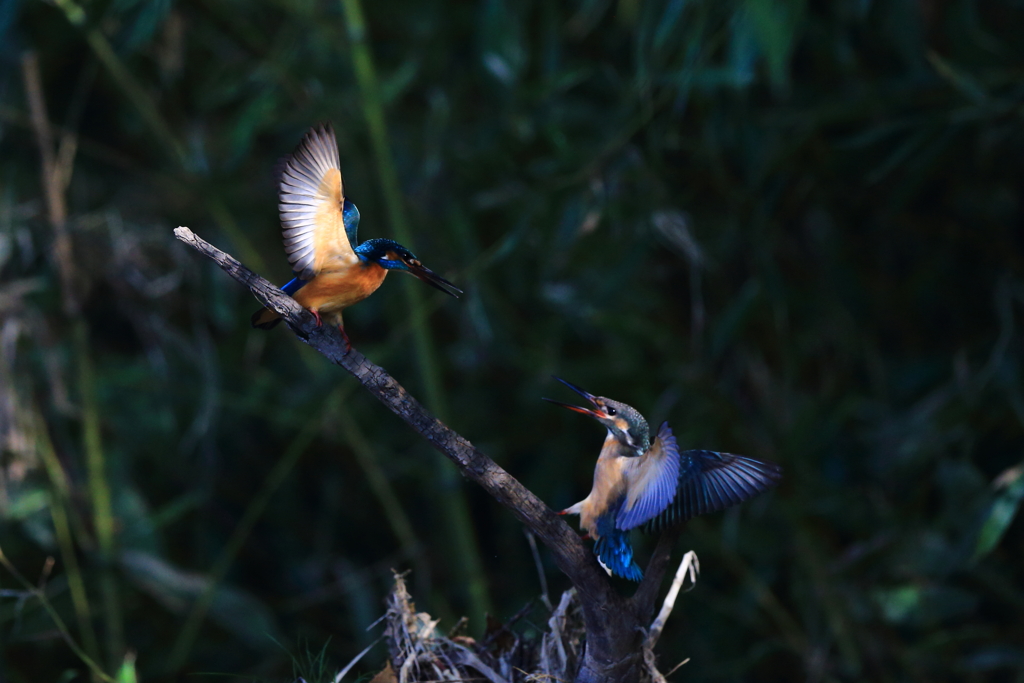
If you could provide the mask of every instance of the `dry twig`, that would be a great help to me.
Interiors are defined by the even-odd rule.
[[[644,662],[649,676],[654,683],[666,683],[666,676],[672,673],[690,659],[685,659],[667,674],[661,674],[656,667],[656,657],[653,650],[671,613],[685,578],[689,575],[692,587],[700,570],[699,561],[694,551],[691,550],[684,554],[659,613],[652,623],[643,645]]]

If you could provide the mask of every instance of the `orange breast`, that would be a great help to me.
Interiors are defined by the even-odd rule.
[[[375,263],[358,262],[341,270],[321,273],[295,293],[294,299],[305,308],[318,311],[323,314],[339,311],[364,299],[378,289],[387,274],[387,270]]]
[[[622,458],[616,457],[600,457],[595,468],[593,486],[591,492],[581,504],[580,515],[580,526],[588,532],[595,540],[599,537],[597,533],[597,519],[608,511],[611,504],[618,500],[624,492],[625,483],[622,471]]]

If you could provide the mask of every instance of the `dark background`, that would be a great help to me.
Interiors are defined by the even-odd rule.
[[[659,647],[663,671],[690,657],[673,681],[1024,681],[1024,525],[1013,519],[1024,490],[1020,312],[1024,303],[1024,4],[1018,0],[582,0],[578,2],[391,0],[364,3],[365,33],[358,32],[358,0],[94,0],[84,4],[1,0],[0,16],[0,548],[11,565],[44,591],[71,636],[112,671],[130,649],[143,681],[262,680],[325,680],[376,637],[392,568],[408,570],[416,604],[450,626],[467,614],[469,635],[481,634],[484,610],[506,620],[541,590],[521,525],[358,387],[353,379],[281,330],[251,330],[252,296],[174,238],[171,229],[184,224],[277,282],[290,277],[279,238],[273,166],[315,122],[335,124],[348,197],[362,210],[361,238],[394,236],[467,292],[458,302],[399,274],[345,316],[353,343],[557,510],[584,497],[604,434],[595,423],[539,400],[573,398],[551,374],[637,407],[654,425],[668,419],[683,446],[726,450],[782,463],[787,475],[779,491],[690,525],[676,550],[696,549],[703,572],[694,591],[682,595]],[[0,567],[0,682],[85,681],[85,670],[36,596]],[[70,258],[56,255],[22,65],[33,50],[57,148],[58,195],[65,181]],[[212,619],[190,620],[195,597],[210,586]],[[548,619],[540,604],[516,628],[528,635]],[[541,549],[553,594],[568,586]],[[373,673],[385,658],[380,644],[356,668]],[[60,263],[75,269],[62,295]],[[326,675],[307,666],[322,653]]]

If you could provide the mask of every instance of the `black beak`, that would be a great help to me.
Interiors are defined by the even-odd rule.
[[[546,398],[541,399],[563,407],[568,409],[601,420],[610,417],[601,410],[593,395],[563,379],[553,375],[553,378],[565,385],[584,398],[597,410],[582,407]]]
[[[435,288],[455,298],[459,298],[459,296],[463,291],[436,273],[421,264],[414,265],[406,262],[409,272],[421,280]]]

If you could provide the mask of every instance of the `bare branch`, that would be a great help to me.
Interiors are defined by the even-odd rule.
[[[509,511],[549,548],[558,567],[576,587],[587,632],[586,650],[575,680],[582,683],[602,683],[639,680],[644,662],[642,653],[643,635],[653,613],[656,597],[669,564],[671,552],[678,530],[663,533],[648,565],[645,578],[632,598],[625,598],[617,592],[590,552],[566,523],[518,481],[464,438],[431,414],[388,373],[354,349],[347,352],[345,342],[337,329],[330,326],[318,327],[312,315],[276,286],[248,269],[231,256],[213,246],[183,226],[174,231],[177,238],[211,259],[235,279],[247,287],[261,303],[278,313],[299,338],[351,374],[374,396],[453,462],[464,476],[482,487]]]
[[[541,600],[549,612],[553,611],[553,606],[550,600],[546,578],[534,535],[528,530],[523,530],[530,546],[536,569],[538,574],[541,590]]]
[[[388,373],[354,349],[346,353],[345,344],[338,330],[330,326],[317,327],[314,318],[288,295],[265,279],[249,270],[234,258],[210,244],[184,226],[174,231],[177,238],[211,259],[230,275],[249,289],[259,301],[281,315],[298,337],[336,364],[350,372],[367,390],[452,461],[465,476],[481,486],[512,513],[552,550],[558,568],[567,574],[581,592],[601,596],[609,591],[608,583],[596,563],[569,526],[529,490],[460,435],[432,415]]]
[[[74,285],[74,266],[70,238],[67,232],[67,208],[64,192],[70,180],[76,146],[63,144],[60,156],[55,156],[53,136],[45,101],[37,56],[34,52],[26,52],[22,57],[23,76],[31,117],[31,122],[40,152],[42,183],[49,221],[54,232],[53,252],[60,277],[65,311],[74,316],[78,311],[78,303]],[[73,136],[67,131],[64,142]]]

